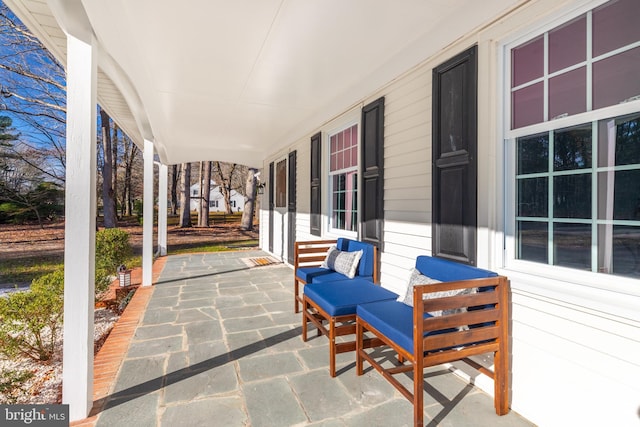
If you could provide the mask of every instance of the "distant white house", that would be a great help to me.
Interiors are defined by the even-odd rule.
[[[210,212],[226,212],[226,205],[224,197],[218,185],[213,181],[211,181],[209,204]],[[242,211],[245,203],[245,196],[231,189],[231,210],[234,212]],[[190,188],[190,194],[191,198],[190,203],[190,211],[198,211],[200,192],[200,183],[195,183]]]

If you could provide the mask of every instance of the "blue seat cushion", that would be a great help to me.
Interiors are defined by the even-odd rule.
[[[400,302],[387,300],[358,305],[357,310],[357,316],[368,323],[389,339],[397,344],[408,352],[413,354],[413,308]],[[431,317],[427,312],[424,318]]]
[[[372,283],[372,276],[366,277],[356,276],[352,279],[349,279],[346,275],[330,270],[330,273],[316,276],[312,278],[312,283],[325,283],[339,281],[360,280],[364,280]]]
[[[303,267],[296,270],[296,276],[301,279],[306,283],[312,283],[314,279],[320,276],[327,275],[325,274],[335,273],[334,271],[326,268],[320,267]]]
[[[358,304],[369,303],[374,301],[387,300],[393,301],[397,298],[397,294],[374,284],[370,281],[362,279],[352,279],[350,280],[322,283],[313,283],[304,287],[304,292],[305,296],[313,301],[328,314],[333,317],[335,316],[355,314]]]

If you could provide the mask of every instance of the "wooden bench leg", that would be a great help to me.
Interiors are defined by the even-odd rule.
[[[330,376],[335,378],[336,374],[336,347],[335,324],[335,319],[332,317],[330,317],[328,323],[329,321],[329,336],[330,358]]]
[[[496,414],[501,415],[506,415],[509,411],[509,399],[508,378],[509,374],[508,369],[508,364],[507,355],[501,351],[497,351],[494,355],[494,403]]]
[[[303,342],[307,342],[307,325],[308,321],[307,316],[307,304],[305,301],[303,305],[302,318],[302,338]],[[296,306],[298,302],[296,298]]]
[[[299,299],[299,283],[297,279],[298,278],[294,278],[294,313],[298,313],[300,312]]]
[[[364,329],[361,323],[357,321],[356,324],[356,374],[359,376],[363,375],[363,359],[361,355],[361,351],[363,351],[364,346],[363,348]]]
[[[424,403],[424,397],[423,393],[424,389],[424,382],[423,361],[422,357],[416,357],[413,366],[413,380],[414,386],[413,395],[414,417],[414,426],[423,426],[424,420],[424,411],[423,407]]]

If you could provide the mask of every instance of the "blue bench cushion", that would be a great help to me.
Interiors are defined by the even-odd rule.
[[[352,279],[352,280],[333,282],[309,284],[304,287],[304,293],[308,298],[312,300],[328,314],[333,317],[343,315],[355,314],[357,305],[360,304],[383,300],[390,300],[394,301],[398,295],[388,290],[374,284],[370,281],[362,279]]]
[[[497,273],[487,270],[438,258],[423,255],[416,258],[416,269],[426,276],[444,282],[483,278],[493,277],[497,276]]]
[[[296,269],[296,276],[301,279],[306,283],[312,283],[317,277],[335,272],[329,269],[321,267],[304,267]]]
[[[388,338],[410,353],[413,353],[413,308],[405,304],[394,301],[387,300],[358,305],[357,310],[357,316],[368,323]],[[425,318],[432,317],[425,313]]]
[[[314,277],[312,283],[325,283],[337,281],[352,280],[363,280],[367,281],[372,282],[372,277],[365,277],[357,276],[353,279],[350,279],[346,276],[340,273],[330,270],[328,271],[330,273]]]
[[[375,250],[373,245],[355,240],[343,238],[339,238],[336,245],[339,250],[352,252],[355,251],[362,250],[363,254],[360,260],[356,276],[361,276],[368,277],[373,276],[374,268],[374,252]]]

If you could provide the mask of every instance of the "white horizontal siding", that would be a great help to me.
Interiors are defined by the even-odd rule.
[[[499,270],[510,277],[513,292],[512,329],[512,409],[537,424],[547,426],[596,425],[639,426],[640,394],[640,323],[627,294],[611,292],[607,295],[579,286],[579,280],[550,286],[546,278]],[[409,272],[417,256],[431,253],[432,183],[431,148],[432,68],[477,43],[479,68],[478,179],[479,208],[478,262],[495,270],[501,268],[503,192],[501,179],[503,167],[499,126],[502,113],[499,99],[499,74],[500,40],[512,36],[541,17],[578,2],[547,0],[537,0],[526,4],[510,16],[499,19],[479,33],[462,35],[458,43],[398,78],[364,100],[363,105],[381,96],[385,96],[384,244],[381,256],[381,281],[383,286],[399,294],[404,292]],[[291,148],[298,149],[298,197],[297,240],[316,238],[309,234],[309,140],[291,143]],[[480,375],[474,382],[492,393],[492,382]],[[603,276],[603,281],[612,281],[616,278]]]
[[[566,425],[605,425],[630,426],[638,422],[640,386],[637,380],[640,376],[640,340],[638,325],[633,326],[625,320],[617,320],[594,313],[585,312],[584,308],[550,300],[546,296],[520,290],[519,282],[512,282],[513,306],[513,406],[541,425],[561,426]],[[538,411],[543,406],[546,411]]]

